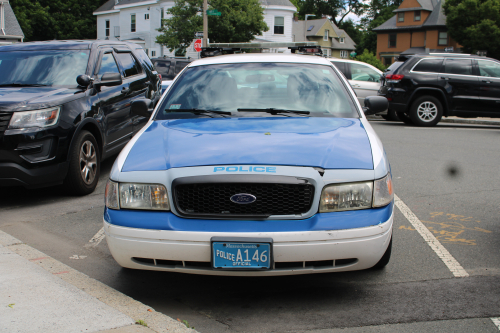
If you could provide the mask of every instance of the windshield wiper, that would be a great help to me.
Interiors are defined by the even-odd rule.
[[[1,84],[0,87],[44,87],[49,85],[39,84],[33,84],[15,83],[11,83],[9,84]]]
[[[310,114],[310,111],[292,110],[281,109],[271,108],[240,108],[236,110],[238,111],[242,111],[257,112],[265,112],[273,114],[284,113],[304,114],[306,115]]]
[[[195,108],[192,108],[188,109],[171,109],[168,111],[175,112],[191,112],[195,114],[213,114],[228,115],[232,115],[232,113],[228,111],[211,110],[199,109]]]

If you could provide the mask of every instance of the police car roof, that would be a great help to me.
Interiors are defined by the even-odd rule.
[[[331,62],[325,58],[317,56],[309,55],[284,54],[274,53],[246,53],[244,54],[237,54],[223,55],[205,58],[193,61],[187,66],[190,67],[217,64],[246,63],[262,63],[266,62],[283,63],[293,63],[318,64],[332,66]]]

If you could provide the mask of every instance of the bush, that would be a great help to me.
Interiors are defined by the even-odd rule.
[[[369,64],[377,68],[382,71],[385,71],[386,68],[380,60],[376,58],[376,56],[372,53],[367,50],[369,49],[365,49],[363,53],[364,54],[359,55],[354,58],[354,60],[361,61]]]

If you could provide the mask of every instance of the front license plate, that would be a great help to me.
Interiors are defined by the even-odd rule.
[[[255,269],[259,270],[264,269],[270,269],[272,260],[271,255],[271,243],[251,242],[215,241],[212,244],[213,268],[232,269]]]

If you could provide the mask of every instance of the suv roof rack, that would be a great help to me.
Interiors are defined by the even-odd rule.
[[[430,55],[434,55],[451,56],[471,56],[471,54],[455,53],[427,53]]]
[[[245,53],[243,50],[248,49],[260,50],[261,54],[263,49],[280,48],[286,48],[290,49],[292,53],[296,53],[322,56],[321,46],[316,42],[250,42],[248,43],[212,43],[208,44],[208,47],[203,47],[200,56],[202,58],[207,57],[211,57],[224,54]]]

